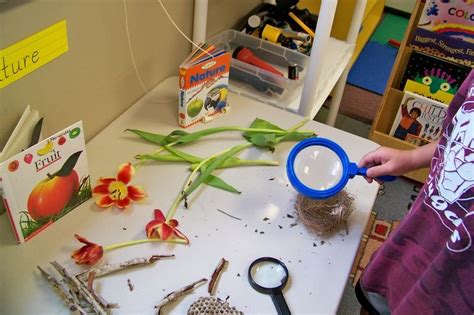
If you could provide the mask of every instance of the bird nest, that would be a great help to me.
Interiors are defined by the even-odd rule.
[[[344,190],[332,197],[327,199],[312,199],[299,194],[297,197],[295,207],[297,211],[299,221],[309,228],[312,231],[318,235],[323,236],[329,236],[344,228],[347,230],[346,220],[352,212],[354,208],[353,201],[355,199]]]

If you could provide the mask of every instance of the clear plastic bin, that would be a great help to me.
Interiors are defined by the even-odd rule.
[[[207,43],[224,47],[229,51],[233,53],[237,47],[245,47],[250,49],[257,57],[270,64],[284,74],[283,77],[252,65],[233,58],[231,62],[229,89],[233,92],[247,96],[277,107],[284,108],[293,101],[296,93],[300,93],[303,85],[309,60],[308,56],[304,55],[300,53],[255,37],[233,30],[227,30],[207,40]],[[288,64],[295,63],[298,65],[299,79],[296,80],[288,79]]]

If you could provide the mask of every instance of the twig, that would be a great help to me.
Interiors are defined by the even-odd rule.
[[[87,314],[87,313],[76,301],[71,293],[65,290],[65,288],[52,276],[44,270],[39,266],[37,266],[38,269],[63,300],[66,304],[69,310],[74,313],[83,314]]]
[[[95,279],[95,271],[94,273],[93,271],[89,273],[88,278],[87,284],[87,288],[94,298],[104,307],[108,309],[111,308],[118,308],[118,304],[116,303],[110,303],[105,300],[102,296],[95,291],[93,287],[93,283]]]
[[[90,270],[75,276],[83,281],[87,279],[89,272],[95,272],[95,277],[98,278],[114,272],[115,272],[132,267],[147,265],[152,264],[157,261],[164,258],[174,258],[176,255],[154,255],[148,258],[137,258],[125,261],[118,264],[108,264],[101,267]]]
[[[57,261],[50,262],[54,268],[64,277],[70,287],[78,290],[79,294],[90,304],[94,311],[98,314],[108,314],[108,311],[96,300],[91,292],[85,287],[83,283],[79,281],[76,277],[70,275],[67,270],[63,267],[62,267]]]
[[[203,278],[191,284],[171,293],[165,296],[161,302],[157,305],[155,306],[156,312],[156,314],[161,315],[162,313],[162,308],[168,304],[176,300],[183,295],[184,295],[195,289],[196,287],[205,282],[207,282],[207,279]]]
[[[220,209],[218,209],[216,210],[228,216],[237,220],[241,220],[243,219],[234,216]]]
[[[228,261],[223,258],[222,257],[218,265],[214,271],[211,277],[208,288],[208,292],[210,295],[214,295],[214,290],[216,286],[217,282],[218,279],[223,270],[226,266],[228,262]]]

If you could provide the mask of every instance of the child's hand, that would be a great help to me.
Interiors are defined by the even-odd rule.
[[[368,153],[359,161],[358,166],[368,168],[366,180],[371,183],[375,177],[390,175],[398,176],[410,171],[413,170],[412,163],[412,150],[404,151],[406,150],[398,150],[386,147],[381,147],[376,150]],[[377,182],[381,182],[377,180]]]

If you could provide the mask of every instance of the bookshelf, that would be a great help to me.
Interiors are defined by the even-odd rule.
[[[403,97],[403,92],[398,89],[413,49],[408,46],[413,36],[413,33],[417,26],[426,0],[418,0],[416,4],[401,44],[388,82],[382,98],[381,103],[371,129],[369,138],[381,145],[403,150],[407,150],[416,148],[416,146],[388,135]],[[429,168],[414,171],[403,175],[406,177],[420,182],[424,182],[428,174]]]

